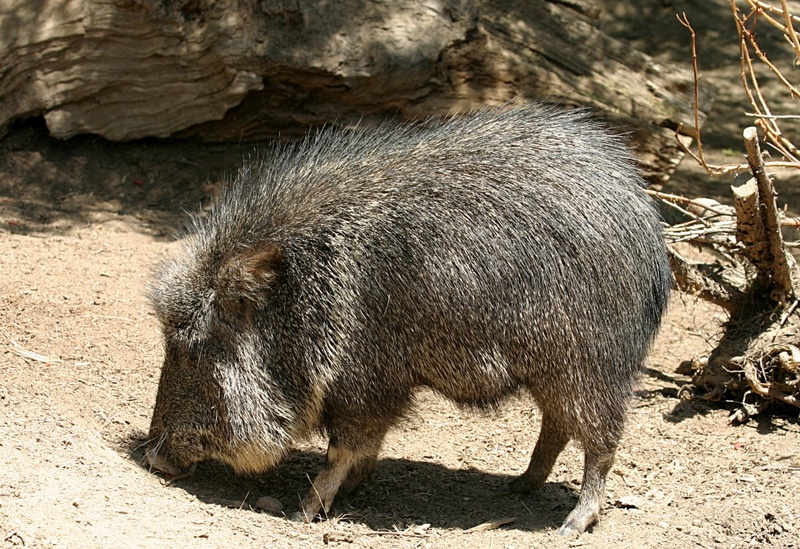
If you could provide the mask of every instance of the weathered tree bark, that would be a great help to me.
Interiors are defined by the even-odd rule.
[[[747,224],[750,230],[757,228],[762,232],[758,235],[748,234],[749,239],[762,241],[765,245],[758,250],[758,254],[748,254],[748,258],[772,281],[772,299],[786,307],[787,301],[795,298],[795,293],[790,266],[791,257],[786,252],[780,225],[780,217],[775,198],[776,193],[771,180],[765,170],[762,154],[758,141],[758,133],[756,127],[748,127],[743,132],[748,162],[754,179],[757,192],[757,202],[760,206],[754,214],[755,217],[760,218],[759,222]],[[744,225],[746,222],[743,218],[736,235],[745,235]],[[746,247],[746,252],[754,249]]]
[[[768,271],[772,265],[769,241],[766,237],[763,218],[761,214],[759,196],[759,189],[755,179],[752,174],[742,173],[731,186],[733,194],[737,221],[736,238],[744,247],[744,253],[751,263],[760,271]]]
[[[647,176],[668,176],[681,157],[671,132],[680,123],[692,133],[692,74],[660,63],[608,37],[589,23],[600,12],[591,0],[441,0],[435,2],[347,0],[328,2],[313,0],[0,0],[0,136],[14,120],[43,115],[53,136],[64,138],[88,132],[116,141],[152,136],[193,136],[209,141],[253,139],[305,131],[311,126],[334,122],[345,124],[388,115],[417,118],[463,111],[522,97],[547,99],[571,106],[588,105],[606,114],[613,124],[631,133]]]

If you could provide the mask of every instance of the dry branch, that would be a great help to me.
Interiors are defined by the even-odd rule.
[[[764,168],[800,168],[800,152],[781,132],[777,121],[794,116],[773,114],[762,93],[751,52],[776,76],[793,97],[800,97],[800,91],[768,58],[763,49],[759,47],[753,27],[758,19],[766,20],[786,34],[787,42],[794,47],[800,41],[790,21],[800,22],[800,18],[789,13],[784,1],[781,8],[755,0],[747,0],[747,4],[751,7],[750,13],[743,15],[736,5],[735,0],[730,3],[740,45],[740,72],[743,88],[753,109],[753,113],[746,113],[756,118],[756,125],[764,132],[766,142],[783,156],[783,160],[764,162]],[[711,175],[716,176],[748,169],[750,165],[741,163],[718,165],[708,164],[704,157],[702,138],[699,129],[695,124],[693,135],[697,152],[692,151],[680,140],[678,145]],[[685,14],[677,18],[691,33],[692,62],[696,93],[698,88],[700,77],[696,44],[696,34]],[[769,16],[767,12],[779,15],[784,24]],[[800,44],[795,51],[795,55],[800,59]],[[695,97],[695,109],[697,112],[697,97]]]
[[[760,86],[759,70],[762,66],[777,77],[792,99],[800,96],[800,87],[791,82],[756,41],[756,24],[762,20],[783,32],[796,60],[800,57],[800,38],[795,29],[800,23],[800,18],[791,13],[786,0],[777,5],[757,0],[745,0],[751,11],[743,13],[732,0],[730,4],[740,47],[740,73],[743,90],[751,107],[756,126],[745,129],[743,133],[747,164],[710,165],[705,161],[700,133],[695,131],[697,153],[686,151],[711,175],[743,171],[732,186],[735,216],[719,203],[702,198],[687,198],[659,193],[653,195],[681,212],[689,221],[665,228],[665,236],[672,246],[681,241],[701,245],[715,252],[717,259],[711,263],[691,262],[673,249],[670,258],[679,287],[723,307],[730,315],[719,344],[707,358],[692,361],[695,371],[693,384],[708,391],[704,397],[713,400],[734,398],[742,403],[741,409],[733,416],[739,420],[762,411],[774,401],[800,408],[800,351],[797,346],[800,335],[799,293],[800,276],[794,259],[786,250],[780,227],[800,225],[797,219],[784,219],[776,204],[774,187],[767,171],[773,168],[800,168],[798,149],[781,131],[780,123],[798,116],[773,112]],[[696,86],[699,77],[694,31],[684,15],[680,21],[692,34],[692,59]],[[766,162],[758,138],[760,129],[765,143],[782,157]]]
[[[800,407],[800,400],[794,395],[787,394],[779,390],[771,385],[760,381],[756,371],[756,367],[754,363],[749,361],[744,363],[744,375],[752,391],[757,394],[764,397],[772,398],[793,406]]]
[[[669,255],[670,265],[678,287],[681,291],[704,299],[726,309],[730,309],[737,300],[737,296],[741,295],[741,290],[722,280],[713,273],[717,270],[714,265],[693,263],[673,249],[669,249]]]

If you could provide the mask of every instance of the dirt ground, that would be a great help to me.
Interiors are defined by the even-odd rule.
[[[709,305],[676,294],[631,407],[629,423],[610,476],[600,525],[576,539],[562,539],[554,533],[576,502],[583,462],[577,447],[569,445],[543,489],[528,495],[500,495],[498,488],[526,468],[541,418],[527,399],[510,401],[498,415],[463,412],[432,394],[424,394],[416,413],[388,436],[374,480],[335,508],[329,520],[305,526],[255,509],[260,496],[276,497],[291,514],[323,459],[324,441],[312,439],[278,470],[244,479],[215,464],[201,464],[195,476],[168,486],[143,465],[143,450],[163,355],[158,325],[143,295],[153,264],[175,248],[174,236],[188,212],[208,203],[217,182],[231,172],[253,148],[252,144],[207,146],[153,141],[117,145],[87,136],[61,142],[49,139],[38,121],[20,124],[0,145],[0,511],[0,547],[400,547],[637,547],[800,547],[800,427],[796,419],[764,417],[736,427],[727,422],[731,407],[679,399],[679,390],[689,379],[674,372],[681,361],[709,353],[725,316]],[[706,142],[714,159],[724,160],[741,149],[739,135],[748,122],[738,80],[738,52],[725,0],[644,1],[632,11],[612,1],[604,17],[605,30],[660,59],[688,64],[688,37],[673,15],[685,11],[699,32],[704,77],[720,86],[717,105],[706,127]],[[664,190],[728,200],[728,181],[711,181],[687,160]],[[795,215],[800,205],[791,200],[800,184],[788,176],[777,184]],[[489,530],[474,527],[506,517],[514,522]]]

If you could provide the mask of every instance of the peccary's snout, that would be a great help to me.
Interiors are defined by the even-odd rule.
[[[151,426],[148,447],[145,454],[149,467],[154,470],[172,476],[181,475],[199,462],[218,457],[211,440],[211,434],[203,430],[179,425],[174,429],[167,431],[161,428],[155,424]]]
[[[209,394],[215,389],[208,380],[201,385],[187,366],[190,357],[188,353],[168,347],[149,432],[146,458],[150,467],[155,470],[171,475],[180,474],[192,465],[215,457],[214,439],[223,436],[215,433],[220,430],[218,410],[221,408],[218,399],[212,399]]]
[[[145,454],[149,467],[153,470],[172,476],[181,474],[189,464],[185,459],[180,459],[180,452],[178,455],[181,463],[177,463],[174,455],[175,451],[170,451],[170,447],[175,447],[175,436],[168,437],[167,431],[161,426],[159,421],[154,417],[150,428],[148,446]]]
[[[165,452],[159,452],[160,449],[158,444],[148,446],[148,448],[145,455],[149,466],[154,470],[170,475],[175,476],[181,473],[181,469],[172,464],[166,457]]]

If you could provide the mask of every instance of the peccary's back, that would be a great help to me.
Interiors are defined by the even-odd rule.
[[[207,219],[198,221],[197,253],[217,257],[267,241],[281,247],[284,262],[262,319],[280,351],[274,368],[306,368],[341,394],[341,405],[351,401],[353,390],[366,402],[392,398],[388,393],[423,383],[466,405],[491,405],[521,385],[529,386],[546,375],[552,389],[543,386],[538,401],[571,386],[595,386],[596,398],[618,398],[629,391],[634,372],[641,366],[666,306],[671,279],[659,222],[622,144],[584,116],[536,106],[504,112],[488,111],[448,121],[405,126],[388,124],[366,132],[324,132],[304,144],[280,150],[243,171]]]

